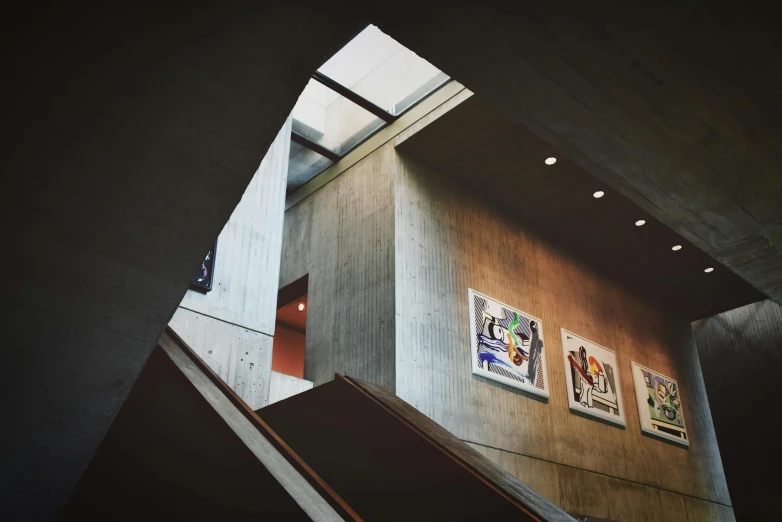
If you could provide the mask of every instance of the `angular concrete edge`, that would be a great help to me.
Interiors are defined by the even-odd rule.
[[[237,396],[176,334],[171,328],[167,328],[158,344],[198,391],[307,514],[315,521],[361,520],[341,498],[337,495]]]

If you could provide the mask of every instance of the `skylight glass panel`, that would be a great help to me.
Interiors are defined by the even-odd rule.
[[[320,68],[319,72],[353,91],[393,115],[399,115],[450,79],[435,67],[379,30],[376,26],[370,25],[338,52]]]
[[[384,125],[384,121],[319,82],[311,79],[300,96],[292,112],[293,122],[293,131],[339,155],[343,155],[375,131]]]
[[[323,156],[292,141],[290,145],[289,164],[286,191],[289,194],[298,189],[318,174],[334,163]]]

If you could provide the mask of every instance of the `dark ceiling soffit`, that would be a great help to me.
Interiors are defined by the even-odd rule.
[[[323,156],[336,163],[341,159],[341,156],[322,146],[297,133],[292,131],[291,134],[291,140]]]
[[[328,77],[317,71],[313,74],[312,78],[341,95],[352,102],[376,116],[388,123],[395,121],[398,117],[391,114],[379,107],[373,103]]]
[[[277,306],[278,310],[283,307],[292,303],[300,299],[308,294],[308,274],[305,274],[304,276],[283,287],[278,291]]]

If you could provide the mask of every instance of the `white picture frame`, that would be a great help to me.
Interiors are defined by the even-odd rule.
[[[642,432],[689,447],[689,436],[687,432],[679,386],[677,381],[645,366],[632,362],[632,371],[641,428]]]
[[[542,320],[470,288],[468,288],[470,336],[470,355],[472,363],[472,373],[544,398],[549,398],[549,387]],[[532,365],[535,379],[530,379],[527,373]]]
[[[562,327],[561,335],[568,400],[570,410],[589,415],[622,427],[626,426],[625,411],[626,405],[622,397],[621,384],[618,361],[614,351],[591,341]]]

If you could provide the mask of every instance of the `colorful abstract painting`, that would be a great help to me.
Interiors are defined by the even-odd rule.
[[[624,404],[622,400],[616,353],[562,328],[561,334],[564,357],[568,397],[570,409],[576,411],[603,419],[621,426],[625,425]]]
[[[549,397],[542,324],[540,320],[470,289],[468,293],[470,310],[471,350],[473,373],[544,397]]]
[[[217,242],[215,241],[214,245],[210,251],[207,254],[197,274],[191,279],[190,288],[199,292],[204,293],[211,291],[213,283],[214,272]]]
[[[689,445],[682,408],[680,392],[678,383],[672,379],[640,365],[632,362],[632,369],[641,426],[641,431],[685,445]]]

